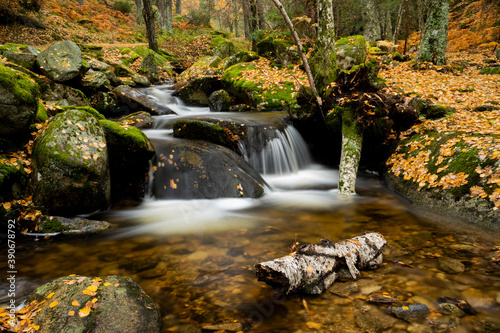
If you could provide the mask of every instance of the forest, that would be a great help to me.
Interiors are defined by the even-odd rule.
[[[493,0],[1,0],[0,9],[0,266],[6,277],[0,284],[0,332],[500,332],[500,55],[500,2]]]

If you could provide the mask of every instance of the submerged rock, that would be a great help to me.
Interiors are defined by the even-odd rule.
[[[59,232],[63,234],[70,235],[76,235],[91,234],[100,232],[110,228],[111,224],[105,221],[94,220],[90,220],[83,218],[78,217],[70,218],[63,217],[59,216],[49,216],[46,220],[41,227],[40,232],[47,233],[55,233]]]
[[[161,328],[161,317],[159,309],[154,302],[140,287],[133,279],[117,276],[91,277],[73,275],[62,277],[41,286],[29,295],[26,303],[36,307],[38,311],[33,320],[33,324],[39,326],[39,333],[66,332],[82,333],[91,331],[96,333],[127,332],[147,333],[160,332]]]
[[[54,44],[37,55],[37,63],[44,74],[46,76],[52,80],[59,82],[64,82],[75,78],[81,74],[83,70],[82,59],[82,53],[77,44],[71,41],[62,41]]]
[[[410,303],[405,305],[395,306],[389,307],[392,314],[399,318],[409,322],[421,321],[425,319],[430,313],[429,309],[425,304],[421,303]]]
[[[253,169],[243,158],[227,148],[207,142],[178,139],[173,139],[166,141],[155,140],[155,146],[157,150],[153,169],[154,179],[153,192],[156,198],[167,199],[195,199],[237,197],[257,198],[263,195],[266,183],[258,172]]]
[[[452,258],[444,257],[442,257],[438,259],[439,264],[439,268],[443,271],[447,273],[453,274],[457,274],[461,273],[465,271],[465,267],[463,263],[456,259]]]
[[[32,180],[33,194],[33,201],[38,205],[46,207],[50,214],[68,216],[93,212],[100,209],[107,209],[110,201],[110,184],[107,145],[104,131],[96,118],[88,113],[80,110],[68,110],[53,117],[45,132],[41,134],[35,143],[33,154],[33,164],[34,168]]]

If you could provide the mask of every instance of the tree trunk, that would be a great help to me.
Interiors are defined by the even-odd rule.
[[[379,21],[380,23],[380,15],[378,14],[377,7],[375,0],[363,0],[363,7],[362,14],[364,25],[364,36],[367,42],[378,41],[381,37],[381,31]]]
[[[282,15],[284,19],[286,24],[289,29],[296,44],[304,66],[306,74],[308,78],[309,83],[312,94],[315,99],[316,103],[320,106],[322,105],[322,101],[317,92],[316,86],[314,80],[307,58],[303,51],[303,47],[299,37],[298,36],[289,17],[280,1],[278,0],[271,0],[276,6]]]
[[[363,132],[361,128],[357,123],[353,110],[349,106],[344,108],[342,115],[342,142],[341,157],[339,169],[339,183],[338,187],[340,195],[351,195],[355,194],[355,187],[362,146]]]
[[[248,1],[249,0],[241,0],[243,10],[244,24],[245,39],[250,40],[252,39],[250,29],[250,7]]]
[[[317,17],[318,27],[315,50],[311,58],[311,64],[312,70],[315,76],[314,80],[315,86],[320,95],[336,78],[336,64],[335,35],[333,9],[332,0],[317,0]]]
[[[397,19],[396,22],[395,29],[392,38],[393,44],[397,44],[398,36],[402,20],[403,7],[403,3],[402,2],[399,6]]]
[[[176,8],[175,6],[176,10],[176,15],[182,15],[182,0],[176,0]]]
[[[173,32],[172,19],[172,0],[158,0],[158,13],[159,11],[158,20],[158,25],[160,30],[162,31],[169,32]]]
[[[446,64],[446,52],[448,41],[449,9],[449,4],[448,0],[431,0],[430,5],[430,11],[425,24],[425,30],[422,42],[417,57],[417,61],[422,62],[432,62],[437,65],[442,65]]]
[[[137,18],[136,22],[141,25],[144,23],[143,16],[143,0],[135,0],[136,7],[137,11]]]
[[[233,24],[235,37],[238,37],[238,11],[237,0],[232,0],[233,10]]]
[[[158,52],[158,46],[156,37],[155,26],[154,16],[152,8],[151,0],[143,0],[143,6],[144,4],[143,13],[144,19],[146,26],[146,30],[149,47],[151,49],[155,51],[156,52]]]
[[[258,27],[260,30],[264,30],[265,28],[265,14],[263,4],[263,0],[256,0],[257,11],[258,21]]]
[[[383,262],[382,251],[387,242],[380,233],[368,233],[335,244],[326,239],[322,239],[321,245],[311,244],[306,244],[302,246],[294,253],[278,259],[261,263],[256,265],[256,276],[259,281],[263,281],[286,294],[294,292],[303,292],[311,294],[320,294],[329,288],[343,271],[348,270],[348,274],[355,280],[359,275],[359,269],[375,269]]]

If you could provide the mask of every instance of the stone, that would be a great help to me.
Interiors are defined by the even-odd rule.
[[[368,51],[367,52],[366,42],[363,36],[357,35],[343,38],[336,41],[336,45],[337,65],[340,69],[345,70],[350,70],[353,66],[363,64],[366,59]]]
[[[33,320],[33,324],[40,327],[37,332],[43,333],[62,332],[82,333],[91,331],[97,333],[125,332],[152,333],[161,331],[161,317],[159,309],[154,302],[140,287],[133,279],[119,276],[111,276],[91,277],[74,275],[59,278],[39,287],[29,295],[26,304],[37,303],[39,310]],[[91,286],[96,289],[94,295],[88,292]],[[72,304],[79,303],[78,307]],[[86,289],[88,293],[83,293]]]
[[[116,96],[117,106],[115,113],[118,114],[127,114],[139,111],[146,111],[152,115],[169,114],[176,114],[172,110],[163,104],[145,94],[138,90],[123,85],[117,87],[113,89],[112,93]]]
[[[49,233],[60,232],[63,234],[72,235],[70,236],[92,234],[104,231],[105,230],[111,228],[111,224],[105,221],[91,220],[79,217],[70,218],[59,216],[49,216],[46,220],[41,227],[40,231],[44,233]]]
[[[54,44],[37,55],[37,63],[44,74],[46,76],[52,80],[59,82],[65,82],[80,76],[83,70],[82,59],[82,52],[76,43],[69,41],[62,41]]]
[[[110,82],[107,77],[106,74],[100,71],[95,71],[91,69],[90,68],[85,75],[82,80],[82,84],[85,88],[90,89],[96,90],[106,88],[104,87],[110,86]]]
[[[373,307],[369,306],[367,308],[363,307],[355,312],[355,319],[356,325],[360,328],[365,332],[372,333],[376,333],[381,332],[390,328],[397,323],[397,319],[390,316]]]
[[[221,90],[214,91],[209,97],[208,100],[208,104],[211,112],[213,112],[228,111],[232,103],[232,101],[230,95],[225,90],[221,89]]]
[[[421,303],[409,303],[409,304],[393,306],[390,307],[390,312],[395,315],[395,316],[408,322],[419,322],[424,320],[430,314],[429,308],[425,304]]]
[[[24,74],[6,67],[0,64],[0,106],[2,110],[0,113],[0,141],[11,142],[17,141],[22,142],[26,141],[30,132],[30,126],[34,122],[38,108],[39,87]]]
[[[123,117],[122,117],[116,121],[118,122],[135,127],[139,129],[148,129],[153,128],[154,122],[153,117],[147,112],[143,111],[139,111],[134,113],[133,113]]]
[[[42,78],[40,84],[40,88],[41,98],[50,104],[60,104],[78,106],[89,106],[90,104],[87,98],[83,92],[79,90],[64,84],[54,82],[46,78]]]
[[[221,65],[224,70],[236,64],[241,63],[250,62],[254,60],[256,60],[260,57],[255,52],[245,51],[241,51],[236,54],[230,57],[223,60],[222,65]]]
[[[465,266],[459,260],[452,258],[446,257],[442,257],[438,259],[439,265],[439,269],[447,273],[452,274],[456,274],[463,273],[465,270]]]
[[[22,197],[24,188],[25,188],[27,182],[26,173],[21,163],[12,164],[7,157],[0,155],[0,202],[6,202],[10,201],[14,199],[19,199]],[[17,164],[21,164],[18,170]]]
[[[110,202],[110,185],[108,155],[105,133],[95,116],[80,110],[69,110],[54,116],[43,134],[36,140],[33,153],[33,179],[32,177],[33,200],[36,205],[44,206],[50,214],[72,217],[81,214],[87,214],[102,209],[107,209]]]
[[[117,110],[117,105],[114,97],[110,93],[100,91],[95,94],[92,99],[91,102],[92,107],[102,114],[106,116],[114,116],[114,114]]]
[[[155,149],[152,143],[140,129],[117,122],[106,120],[101,120],[100,122],[104,129],[108,148],[111,182],[111,195],[114,202],[125,199],[138,200],[143,198],[145,194],[145,189],[148,177],[149,165],[149,161],[155,154]]]
[[[145,56],[142,61],[140,65],[139,73],[143,75],[151,82],[157,82],[161,79],[159,77],[158,65],[155,54],[150,53]]]
[[[7,60],[23,67],[31,71],[34,71],[37,57],[35,54],[29,53],[23,53],[8,51],[4,52],[4,57],[8,59]]]

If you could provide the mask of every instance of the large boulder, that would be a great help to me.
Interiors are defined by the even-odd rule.
[[[359,65],[365,62],[368,53],[365,38],[360,35],[355,35],[337,40],[335,44],[336,49],[337,61],[337,65],[340,69],[345,70],[350,70],[354,65]]]
[[[219,36],[215,36],[210,45],[210,46],[214,51],[214,55],[219,57],[222,59],[229,57],[235,54],[235,47],[233,42],[229,41],[223,37],[218,35]]]
[[[71,41],[62,41],[54,44],[37,55],[37,63],[44,74],[46,76],[52,80],[59,82],[64,82],[78,77],[83,72],[82,57],[82,53],[77,44]]]
[[[4,54],[4,56],[7,60],[25,68],[31,71],[34,71],[36,67],[35,67],[37,56],[36,54],[30,53],[22,53],[18,52],[6,51]]]
[[[64,105],[85,106],[89,106],[89,102],[87,98],[83,92],[79,90],[63,84],[55,82],[45,78],[40,79],[40,86],[41,98],[49,104]]]
[[[260,174],[254,169],[239,155],[227,148],[209,142],[181,139],[172,140],[153,140],[157,151],[153,169],[154,178],[153,187],[153,193],[156,198],[167,199],[207,199],[231,197],[235,198],[240,197],[255,198],[263,195],[266,184]]]
[[[133,126],[117,122],[106,120],[101,120],[100,122],[105,131],[108,147],[111,181],[111,193],[113,201],[124,199],[140,199],[144,197],[149,169],[149,161],[155,154],[155,149],[152,143],[141,130]]]
[[[30,131],[30,126],[34,121],[38,108],[39,86],[25,75],[21,73],[6,67],[0,64],[0,106],[1,110],[0,115],[0,141],[8,142],[10,143],[19,139],[23,139],[27,137]]]
[[[37,326],[40,333],[64,332],[82,333],[86,332],[103,333],[133,332],[140,333],[152,333],[161,331],[161,317],[159,309],[154,302],[140,287],[132,278],[117,276],[91,277],[71,275],[56,279],[39,287],[29,295],[26,303],[33,313],[33,317],[28,317],[32,324]]]
[[[106,73],[100,71],[96,71],[91,69],[90,68],[85,75],[82,80],[82,86],[90,90],[94,90],[104,89],[110,86],[111,85],[110,81],[107,76]]]
[[[500,111],[484,111],[479,119],[476,115],[459,112],[437,122],[426,121],[412,132],[414,134],[401,141],[387,162],[388,170],[384,176],[389,188],[405,196],[418,205],[456,219],[460,219],[488,229],[500,230],[500,170],[500,157],[499,150],[500,140],[496,134],[498,130],[491,126],[500,115]]]
[[[145,111],[153,115],[172,114],[176,113],[174,112],[155,97],[149,94],[144,90],[134,89],[124,85],[114,88],[112,92],[116,97],[117,107],[112,110],[117,114],[128,114],[139,111]]]
[[[239,63],[250,62],[254,60],[256,60],[260,57],[255,52],[245,51],[241,51],[236,54],[228,58],[224,59],[221,65],[224,71],[225,70],[230,67],[234,65]]]
[[[105,134],[96,117],[84,111],[78,110],[68,110],[53,117],[49,125],[36,141],[33,153],[33,176],[32,181],[33,193],[33,201],[38,205],[46,207],[51,215],[73,216],[108,208],[110,201],[110,183],[107,147]]]

